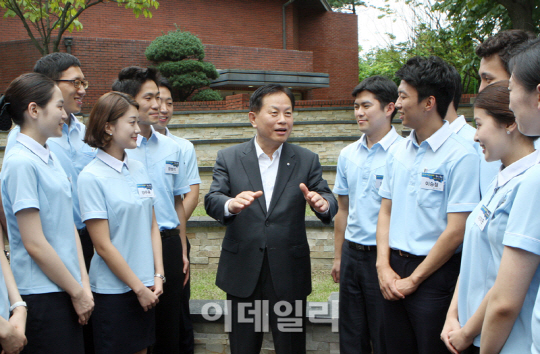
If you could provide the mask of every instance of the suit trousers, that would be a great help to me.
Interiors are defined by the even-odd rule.
[[[453,294],[459,273],[461,258],[461,253],[452,256],[449,260],[422,283],[415,292],[407,296],[402,300],[392,301],[384,300],[384,329],[388,354],[448,354],[448,350],[440,338],[440,334],[442,330]],[[419,264],[423,261],[426,257],[409,257],[401,256],[395,251],[391,251],[390,264],[393,270],[402,278],[410,276]]]
[[[373,354],[385,354],[385,344],[382,326],[383,303],[384,299],[380,290],[376,266],[377,251],[375,246],[365,250],[351,248],[349,241],[344,241],[342,249],[340,276],[339,307],[339,322],[340,354],[371,354],[373,349]]]
[[[252,295],[246,298],[240,298],[227,293],[227,300],[229,300],[231,320],[231,330],[229,337],[231,348],[231,354],[260,354],[264,333],[268,326],[271,328],[276,354],[306,354],[305,316],[306,298],[300,299],[293,304],[279,300],[275,292],[270,271],[266,249],[257,285]],[[264,308],[268,309],[268,314],[265,313]]]

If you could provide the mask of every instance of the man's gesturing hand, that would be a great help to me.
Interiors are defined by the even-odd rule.
[[[256,199],[263,195],[262,191],[253,192],[251,191],[245,191],[240,193],[233,199],[232,199],[228,205],[229,212],[232,214],[238,214],[244,209],[251,205]]]
[[[308,203],[316,212],[321,213],[325,213],[329,208],[329,203],[324,198],[320,196],[317,192],[309,191],[307,187],[303,182],[299,186],[304,195],[305,198]]]

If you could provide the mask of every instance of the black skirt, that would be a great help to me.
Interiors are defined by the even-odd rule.
[[[78,317],[74,309],[70,296],[64,292],[51,293],[28,295],[22,295],[22,299],[28,304],[28,310],[26,326],[26,335],[28,342],[22,353],[26,354],[41,353],[56,353],[77,354],[84,353],[83,334],[82,327],[78,322]]]
[[[92,317],[95,350],[95,354],[133,354],[154,344],[155,340],[155,308],[145,312],[139,302],[137,297],[133,291],[122,294],[100,294],[94,293],[95,307]]]

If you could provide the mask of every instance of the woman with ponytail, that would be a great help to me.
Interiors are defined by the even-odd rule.
[[[72,210],[72,192],[71,183],[54,154],[50,152],[46,142],[48,138],[61,136],[63,123],[67,116],[61,91],[51,79],[39,73],[28,73],[20,76],[13,81],[6,90],[0,117],[0,128],[8,130],[12,122],[19,125],[21,129],[14,147],[5,155],[1,174],[2,186],[2,199],[6,216],[11,250],[11,264],[18,289],[29,309],[26,330],[28,344],[23,353],[57,353],[78,354],[84,352],[82,326],[87,323],[94,307],[93,299],[85,266],[80,241],[75,228]]]

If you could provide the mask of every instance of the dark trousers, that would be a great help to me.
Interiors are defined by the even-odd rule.
[[[386,354],[384,336],[382,326],[383,303],[384,299],[380,290],[376,266],[377,252],[375,246],[368,250],[351,249],[349,241],[345,241],[342,248],[340,275],[339,308],[339,322],[340,354],[371,354],[373,344],[373,354]]]
[[[92,241],[86,227],[78,230],[81,242],[85,264],[88,272],[90,267],[91,260],[94,254],[94,249]],[[83,326],[83,334],[84,338],[85,354],[91,354],[95,353],[95,350],[93,338],[93,334],[92,317],[91,317],[87,325]]]
[[[403,300],[393,301],[384,300],[384,328],[388,354],[448,354],[447,348],[439,338],[445,321],[447,311],[452,298],[460,268],[461,253],[455,255],[421,284],[415,292],[407,296]],[[390,263],[393,270],[402,278],[407,278],[426,257],[411,258],[403,257],[392,251],[390,259]]]
[[[479,354],[480,352],[480,348],[473,345],[470,346],[470,347],[461,352],[461,354]]]
[[[166,282],[164,285],[164,291],[156,308],[156,341],[153,349],[153,353],[158,354],[178,354],[183,353],[182,346],[184,329],[182,325],[183,321],[183,303],[184,291],[183,284],[185,277],[183,270],[183,259],[182,254],[183,250],[178,230],[170,230],[162,231],[162,247],[163,261],[166,278]]]
[[[29,295],[22,295],[22,299],[28,304],[28,311],[26,325],[26,335],[28,343],[21,353],[30,354],[56,353],[75,354],[79,354],[84,353],[84,348],[82,327],[78,322],[78,317],[73,306],[70,296],[64,292],[58,292],[54,293],[49,293]]]
[[[299,299],[299,304],[281,303],[276,294],[273,286],[266,251],[258,282],[253,294],[245,299],[226,294],[230,305],[231,323],[231,331],[229,335],[231,354],[260,354],[265,327],[271,327],[276,354],[306,354],[305,318],[306,298]],[[279,313],[275,312],[276,303],[279,303],[277,307]],[[268,315],[263,310],[267,305]]]
[[[181,353],[188,354],[194,354],[194,335],[192,323],[190,315],[190,310],[189,303],[191,294],[190,290],[191,272],[190,276],[185,286],[183,291],[182,304],[181,313],[182,311],[182,319],[180,323],[180,329],[181,337],[180,339]],[[188,239],[187,241],[188,255],[188,260],[190,257],[190,251],[191,247]]]

